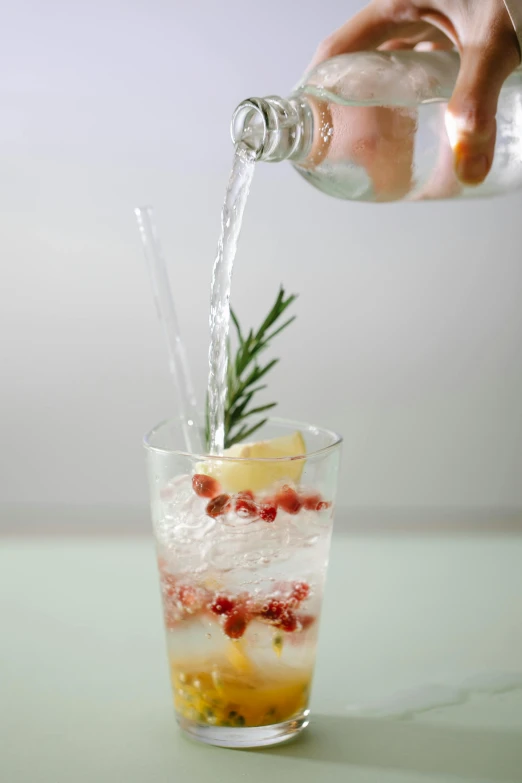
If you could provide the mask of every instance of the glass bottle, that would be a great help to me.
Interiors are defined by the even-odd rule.
[[[246,100],[238,106],[233,116],[231,130],[233,141],[244,143],[255,151],[258,160],[275,162],[289,159],[300,174],[317,188],[337,198],[359,201],[380,202],[487,196],[510,192],[522,186],[522,68],[517,69],[505,82],[498,105],[496,150],[494,164],[485,182],[477,187],[463,187],[454,174],[453,155],[446,128],[446,109],[458,75],[459,58],[456,52],[381,52],[374,51],[342,55],[322,63],[307,74],[287,100],[274,96]]]

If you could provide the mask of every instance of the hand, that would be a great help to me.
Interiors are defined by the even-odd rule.
[[[362,11],[327,38],[318,49],[312,65],[339,54],[370,49],[446,49],[456,47],[462,56],[458,80],[446,114],[446,123],[453,150],[455,171],[461,182],[467,185],[478,185],[485,179],[492,165],[496,135],[496,115],[499,93],[506,78],[520,64],[521,54],[515,30],[503,0],[373,0]]]

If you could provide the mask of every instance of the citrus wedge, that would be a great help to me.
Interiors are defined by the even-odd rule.
[[[277,481],[289,481],[297,483],[300,479],[303,470],[305,459],[292,459],[306,454],[306,446],[302,433],[297,431],[292,434],[264,441],[237,444],[225,450],[224,456],[242,460],[241,462],[216,459],[197,466],[203,473],[214,476],[221,484],[224,491],[232,493],[250,490],[257,492],[268,488]],[[263,462],[257,460],[278,460]]]

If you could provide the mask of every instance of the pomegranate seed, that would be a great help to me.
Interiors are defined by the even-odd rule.
[[[284,485],[276,496],[277,505],[290,514],[296,514],[300,511],[302,504],[300,499],[296,491],[288,485]]]
[[[226,596],[222,595],[217,595],[211,603],[210,608],[213,613],[217,615],[225,615],[231,613],[235,606],[235,602],[230,598]]]
[[[277,507],[274,505],[267,504],[263,504],[258,507],[258,511],[260,518],[264,521],[269,523],[274,521],[277,515]]]
[[[249,518],[254,517],[258,515],[258,510],[256,505],[254,501],[247,497],[238,496],[235,502],[235,510],[237,514],[241,517],[245,518]]]
[[[316,511],[321,511],[327,509],[331,507],[331,502],[321,501],[317,506]]]
[[[283,601],[275,599],[270,599],[264,604],[259,612],[259,615],[262,619],[270,621],[275,621],[279,620],[285,611],[286,607]]]
[[[177,597],[179,601],[185,608],[190,609],[194,607],[197,603],[197,595],[196,590],[194,587],[183,585],[181,585],[178,590]]]
[[[206,591],[192,586],[181,585],[178,589],[176,598],[183,608],[188,612],[192,614],[203,608],[207,599]]]
[[[293,582],[292,590],[290,598],[300,603],[308,597],[310,590],[309,585],[305,582]]]
[[[221,494],[209,501],[206,508],[206,513],[211,517],[217,517],[224,514],[230,510],[231,502],[231,497],[227,494]]]
[[[217,480],[210,476],[203,474],[195,474],[192,479],[192,486],[195,493],[199,496],[205,498],[213,498],[219,495],[221,489]]]
[[[318,509],[319,504],[322,502],[320,494],[313,494],[309,495],[305,495],[301,497],[302,502],[305,509],[314,511]]]
[[[252,490],[245,490],[238,493],[237,496],[239,498],[245,499],[253,501],[255,500],[255,496]]]
[[[238,639],[242,637],[248,625],[248,618],[246,612],[243,608],[236,608],[227,616],[223,628],[224,632],[229,638]]]
[[[278,622],[278,627],[282,630],[289,633],[293,632],[297,629],[298,625],[296,615],[292,611],[287,609],[284,612]]]

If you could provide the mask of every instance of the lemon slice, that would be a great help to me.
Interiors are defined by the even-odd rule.
[[[253,443],[239,443],[225,450],[224,456],[243,460],[238,462],[217,459],[198,466],[202,473],[214,476],[221,484],[224,490],[231,493],[249,490],[256,492],[268,488],[277,481],[299,482],[304,466],[305,460],[299,459],[291,460],[291,458],[306,455],[306,446],[302,433],[297,431],[289,435]],[[288,458],[277,462],[259,462],[255,460],[273,460],[278,458]]]
[[[245,650],[239,639],[239,642],[233,642],[231,641],[227,647],[226,656],[236,672],[243,674],[251,673],[254,667]]]

